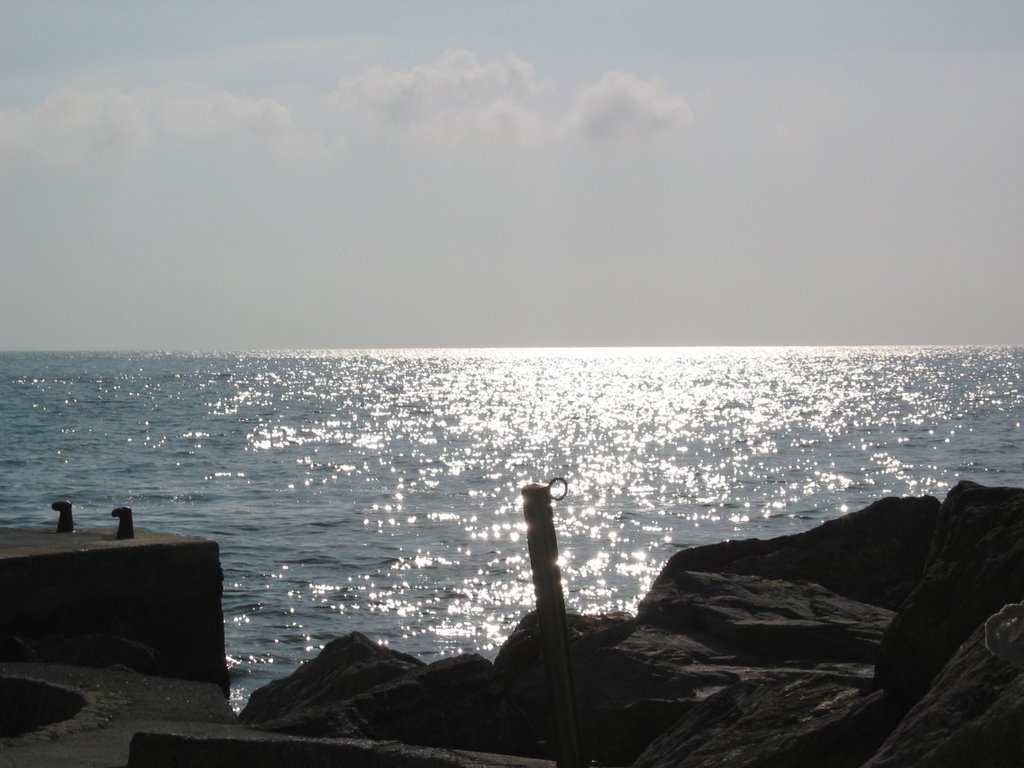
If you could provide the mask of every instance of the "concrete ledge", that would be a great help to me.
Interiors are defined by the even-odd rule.
[[[107,670],[39,663],[0,663],[0,680],[33,682],[60,689],[79,697],[83,704],[77,711],[65,713],[65,719],[54,721],[15,737],[0,739],[0,768],[80,768],[84,767],[107,768],[127,765],[131,738],[138,731],[172,730],[176,733],[231,734],[243,730],[218,688],[211,684],[147,676],[125,670]],[[16,700],[0,699],[0,707],[19,705]]]
[[[52,528],[16,529],[0,527],[0,559],[59,554],[79,551],[114,550],[153,545],[211,544],[215,543],[202,538],[135,529],[135,539],[116,540],[116,527],[96,527],[76,530],[70,533],[56,534]]]
[[[334,768],[342,764],[348,768],[554,768],[554,762],[527,758],[462,751],[410,746],[397,742],[379,742],[355,739],[316,739],[285,736],[256,731],[249,731],[227,736],[206,736],[164,732],[158,733],[139,732],[132,738],[128,768],[192,768],[196,766],[216,765],[220,768],[289,768],[296,765],[305,768]]]
[[[145,644],[159,653],[162,675],[216,683],[227,696],[228,678],[225,660],[223,615],[221,606],[222,582],[218,544],[210,540],[137,530],[134,539],[116,540],[116,528],[95,528],[61,534],[41,529],[0,529],[0,632],[35,639],[47,637],[96,635],[123,638]]]

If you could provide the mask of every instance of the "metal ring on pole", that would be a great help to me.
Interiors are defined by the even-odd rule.
[[[549,481],[548,485],[549,491],[554,488],[556,484],[561,484],[563,489],[561,495],[556,495],[551,492],[551,498],[557,501],[565,498],[568,491],[568,484],[566,479],[562,477],[558,477]]]

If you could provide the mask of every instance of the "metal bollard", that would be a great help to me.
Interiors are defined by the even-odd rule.
[[[564,498],[568,489],[565,479],[557,478],[546,484],[538,483],[525,486],[522,490],[529,551],[537,600],[537,611],[555,735],[555,752],[558,768],[582,768],[578,719],[569,648],[568,633],[553,519],[552,501]],[[553,496],[551,488],[560,483],[564,490],[560,496]]]
[[[66,533],[74,531],[73,515],[71,502],[66,500],[52,502],[51,509],[59,512],[59,518],[56,533]]]
[[[134,538],[133,521],[133,515],[131,507],[120,507],[113,510],[111,514],[114,517],[120,518],[116,535],[116,539],[130,539]]]

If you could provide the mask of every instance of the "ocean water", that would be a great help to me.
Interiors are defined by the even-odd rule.
[[[583,613],[633,609],[666,560],[679,548],[741,537],[767,537],[802,531],[888,495],[942,495],[961,478],[989,484],[1024,485],[1022,442],[1024,347],[777,348],[309,351],[227,353],[0,353],[0,527],[56,527],[52,500],[70,498],[79,527],[112,525],[111,509],[131,505],[136,527],[209,537],[219,542],[225,576],[224,615],[233,704],[239,708],[254,688],[287,674],[336,636],[355,630],[425,660],[470,651],[492,656],[533,601],[519,488],[530,482],[566,477],[569,494],[554,509],[568,606]]]

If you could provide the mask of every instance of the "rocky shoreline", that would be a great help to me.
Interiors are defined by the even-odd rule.
[[[984,649],[984,621],[1007,604],[1024,600],[1024,489],[986,488],[963,481],[941,503],[933,497],[885,499],[804,533],[767,540],[732,541],[680,551],[668,563],[633,616],[571,617],[572,652],[585,758],[605,765],[662,766],[775,766],[1024,765],[1024,729],[1009,726],[1024,702],[1017,668]],[[545,757],[549,720],[535,618],[526,617],[492,663],[472,654],[425,665],[354,634],[330,643],[315,661],[254,693],[240,720],[256,728],[305,736],[393,739],[416,744]]]
[[[1005,606],[1024,601],[1024,489],[987,487],[961,481],[942,502],[932,497],[888,498],[800,534],[765,540],[740,540],[683,550],[671,558],[633,615],[570,617],[571,647],[585,759],[609,765],[655,768],[727,765],[742,768],[872,768],[1024,765],[1024,682],[1016,661],[1023,611],[989,619]],[[438,749],[476,755],[474,764],[532,764],[548,757],[550,720],[536,619],[529,614],[505,643],[493,663],[473,653],[427,664],[354,633],[335,640],[295,672],[254,692],[239,718],[238,738],[192,739],[179,745],[189,756],[239,754],[263,738],[274,740],[274,756],[330,744],[352,744],[409,745],[400,764],[415,765],[418,746],[437,759]],[[174,740],[154,737],[164,765],[174,765]],[[289,764],[253,746],[249,765]],[[141,750],[128,765],[144,764]]]

